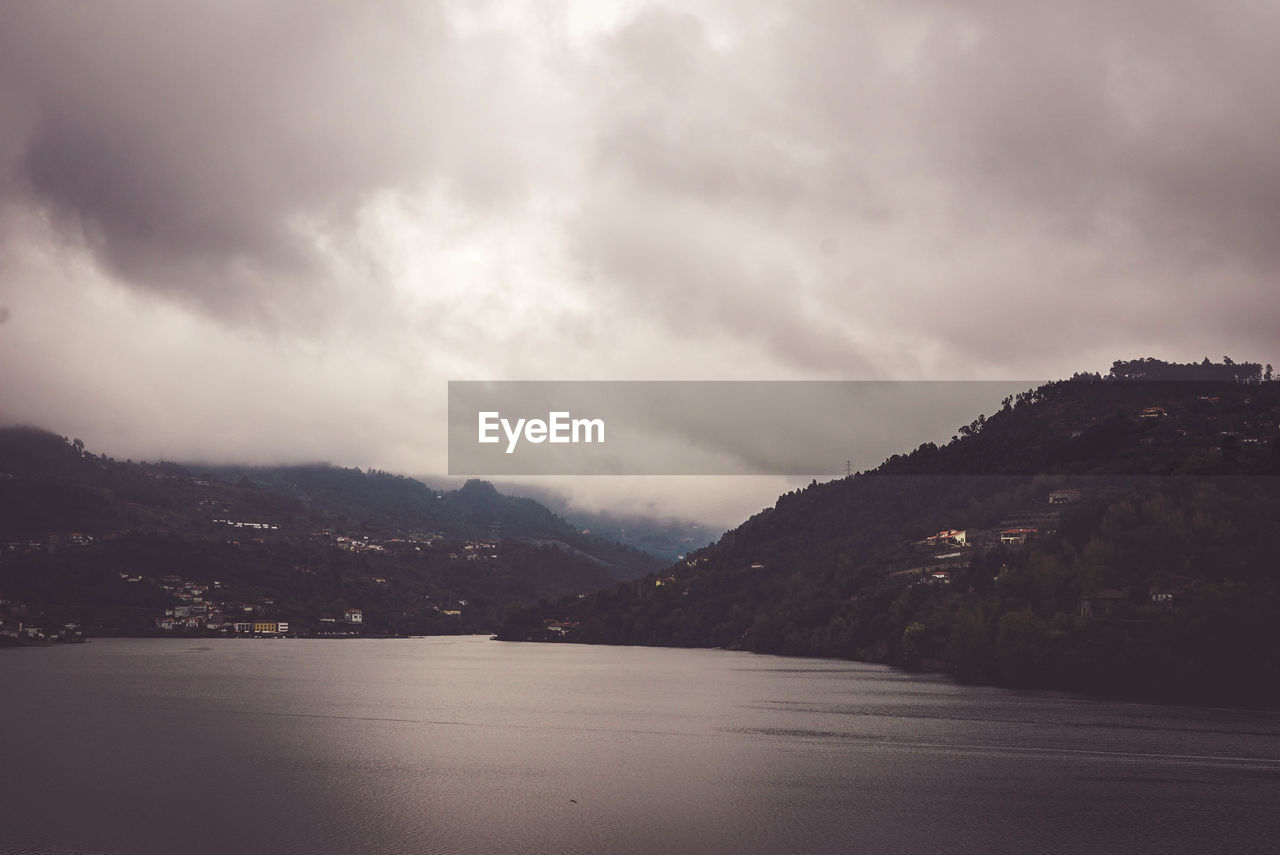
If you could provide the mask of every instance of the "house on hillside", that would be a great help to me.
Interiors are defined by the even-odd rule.
[[[966,530],[944,530],[927,538],[927,541],[934,544],[941,543],[950,543],[958,545],[966,545]]]
[[[1082,498],[1081,491],[1074,489],[1061,489],[1049,492],[1048,501],[1051,504],[1059,504],[1070,503],[1078,501]]]
[[[1027,540],[1038,533],[1038,529],[1034,528],[1011,528],[1000,531],[1000,542],[1003,544],[1025,544]]]

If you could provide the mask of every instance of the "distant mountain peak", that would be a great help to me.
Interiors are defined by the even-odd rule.
[[[498,495],[498,491],[492,483],[479,479],[468,479],[460,489],[459,494],[465,496],[494,496]]]

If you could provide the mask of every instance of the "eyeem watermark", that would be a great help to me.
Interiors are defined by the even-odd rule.
[[[533,444],[548,442],[555,444],[605,442],[605,423],[603,419],[572,418],[568,411],[555,411],[548,413],[548,420],[518,418],[513,425],[509,419],[503,418],[498,411],[483,411],[478,413],[478,442],[482,444],[500,443],[501,438],[497,433],[500,428],[507,441],[506,454],[513,454],[521,437]]]
[[[1005,397],[1038,385],[1027,381],[990,382],[982,381],[450,381],[449,386],[448,466],[450,475],[473,477],[540,475],[827,475],[876,466],[891,454],[908,452],[924,442],[942,443],[981,413],[996,413]]]

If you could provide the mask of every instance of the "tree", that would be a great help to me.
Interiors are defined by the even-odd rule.
[[[914,620],[904,630],[902,638],[902,665],[905,669],[913,671],[921,670],[923,655],[921,648],[926,630],[925,624]]]

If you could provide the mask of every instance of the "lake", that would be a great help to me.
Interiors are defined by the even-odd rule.
[[[1137,704],[955,685],[948,679],[857,663],[759,656],[726,651],[513,644],[470,637],[396,640],[95,640],[85,645],[0,651],[0,852],[62,855],[228,853],[1107,853],[1280,852],[1280,712]]]

